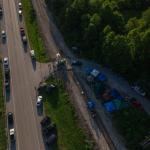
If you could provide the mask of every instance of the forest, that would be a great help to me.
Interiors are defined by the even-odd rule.
[[[122,76],[126,79],[131,83],[138,83],[148,94],[150,89],[150,24],[150,0],[46,0],[47,3],[56,17],[56,21],[63,34],[67,43],[70,47],[77,47],[76,53],[78,53],[83,57],[93,60],[102,65],[111,69],[115,72]]]

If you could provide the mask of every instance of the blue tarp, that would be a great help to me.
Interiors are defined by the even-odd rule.
[[[107,79],[106,75],[102,73],[100,73],[97,78],[99,81],[106,81]]]
[[[116,109],[116,108],[112,101],[106,103],[104,103],[104,106],[106,110],[106,111],[111,112],[115,111]]]
[[[95,109],[96,104],[95,103],[93,100],[88,100],[87,105],[89,109]]]
[[[115,89],[113,89],[110,91],[110,95],[115,98],[119,97],[120,96],[119,92]]]

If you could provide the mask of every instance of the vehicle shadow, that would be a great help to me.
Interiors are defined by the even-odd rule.
[[[31,62],[32,60],[33,69],[36,70],[36,59],[32,59]]]
[[[7,89],[5,89],[6,97],[6,102],[9,102],[10,100],[10,87]]]
[[[16,142],[12,142],[14,143],[10,143],[10,150],[16,150]]]
[[[38,107],[37,108],[37,112],[38,116],[43,116],[43,103],[42,106]]]

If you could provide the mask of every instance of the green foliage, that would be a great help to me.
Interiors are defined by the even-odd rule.
[[[0,150],[6,150],[7,144],[7,139],[5,130],[6,126],[5,119],[5,108],[4,104],[3,89],[3,82],[2,67],[2,63],[0,59]]]
[[[115,124],[122,135],[124,135],[125,138],[127,142],[127,147],[132,150],[140,150],[144,149],[140,146],[140,142],[142,142],[143,141],[145,136],[149,134],[148,133],[150,130],[150,125],[149,127],[150,122],[150,118],[146,113],[139,110],[135,108],[131,107],[127,109],[124,109],[113,114],[113,119],[114,117]]]

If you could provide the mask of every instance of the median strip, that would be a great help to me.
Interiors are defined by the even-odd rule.
[[[37,21],[36,14],[34,9],[30,0],[22,0],[23,8],[23,10],[25,21],[26,26],[29,40],[31,48],[31,49],[35,50],[36,54],[36,57],[37,61],[44,63],[44,62],[48,62],[49,60],[47,53],[46,55],[46,51],[44,45],[44,44],[41,37],[40,37]]]

